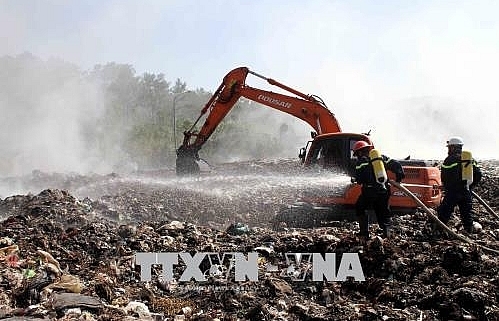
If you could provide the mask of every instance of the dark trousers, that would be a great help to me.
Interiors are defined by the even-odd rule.
[[[375,187],[363,187],[360,195],[355,205],[357,218],[360,226],[360,235],[362,236],[369,237],[368,222],[368,218],[366,212],[367,209],[373,209],[376,215],[376,218],[379,226],[385,235],[391,226],[391,211],[389,205],[390,189],[382,190]]]
[[[443,199],[440,205],[437,210],[439,220],[446,224],[449,220],[457,204],[459,208],[461,221],[464,227],[467,228],[471,227],[473,224],[473,219],[471,211],[472,209],[472,196],[471,191],[465,189],[457,191],[446,191]]]

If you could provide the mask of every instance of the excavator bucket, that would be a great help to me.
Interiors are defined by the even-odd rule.
[[[200,159],[196,150],[185,146],[181,146],[177,151],[176,166],[176,174],[180,176],[187,175],[194,175],[200,173],[200,168],[197,162]]]

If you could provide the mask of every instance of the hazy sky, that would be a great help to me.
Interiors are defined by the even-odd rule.
[[[115,0],[58,1],[54,0],[0,0],[0,55],[16,55],[27,51],[43,59],[57,57],[76,64],[85,70],[111,61],[133,65],[137,72],[164,73],[167,80],[183,79],[190,88],[203,88],[213,92],[227,72],[235,67],[244,66],[306,93],[320,95],[336,115],[344,131],[363,132],[371,130],[376,145],[392,157],[403,157],[410,154],[414,157],[441,158],[446,154],[445,141],[450,135],[461,135],[476,158],[499,158],[499,141],[497,133],[499,99],[497,95],[499,68],[499,1],[380,1],[212,0],[208,1],[176,0]],[[259,82],[248,79],[248,84],[260,86]]]

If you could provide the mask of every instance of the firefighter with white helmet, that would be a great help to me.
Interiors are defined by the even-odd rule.
[[[461,146],[461,148],[464,144],[464,143],[461,137],[460,137],[454,136],[456,137],[451,137],[447,142],[447,146]]]
[[[456,204],[459,208],[460,216],[465,232],[473,233],[472,200],[472,196],[471,189],[480,182],[482,175],[481,171],[476,162],[471,156],[471,152],[463,151],[463,138],[455,136],[450,138],[447,142],[448,154],[441,166],[441,180],[443,185],[444,195],[443,199],[437,210],[440,221],[447,224],[456,206]]]
[[[377,165],[383,167],[393,172],[396,176],[396,181],[399,182],[405,177],[403,169],[399,162],[378,153],[372,153],[374,150],[372,145],[364,141],[358,141],[352,146],[352,150],[357,159],[355,170],[355,175],[352,181],[362,185],[361,192],[356,203],[356,213],[360,228],[360,240],[369,239],[368,218],[365,211],[369,208],[374,209],[379,227],[383,230],[383,237],[389,238],[391,230],[391,211],[389,205],[390,187],[386,179],[386,172],[381,176],[375,168]],[[374,158],[369,156],[371,155],[376,154]]]

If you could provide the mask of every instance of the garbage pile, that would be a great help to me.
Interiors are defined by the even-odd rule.
[[[476,207],[477,219],[484,229],[478,234],[470,236],[475,243],[467,244],[444,235],[435,236],[423,211],[395,217],[395,237],[389,241],[376,236],[364,245],[354,236],[358,229],[356,222],[338,222],[332,226],[310,229],[286,229],[275,231],[269,228],[270,224],[257,224],[272,219],[271,205],[238,216],[240,222],[228,222],[217,214],[202,222],[195,216],[186,216],[169,208],[169,204],[177,204],[168,198],[189,196],[192,191],[187,192],[159,185],[121,179],[113,175],[108,177],[94,177],[108,194],[93,198],[79,196],[85,194],[81,188],[93,181],[79,178],[70,191],[49,185],[38,194],[14,195],[0,200],[0,213],[4,218],[0,225],[0,319],[11,320],[387,320],[499,320],[499,260],[496,253],[486,251],[476,244],[499,250],[499,221],[480,207]],[[334,253],[336,257],[335,272],[339,270],[346,253],[353,253],[358,257],[365,280],[360,281],[348,276],[345,280],[315,279],[313,274],[314,262],[307,253]],[[182,253],[196,258],[196,253],[202,254],[196,264],[183,261],[180,254],[171,269],[172,275],[166,278],[164,272],[168,267],[152,264],[150,280],[144,280],[143,264],[137,264],[136,253]],[[496,209],[499,190],[499,174],[494,163],[483,165],[484,179],[475,191]],[[248,274],[243,280],[236,280],[233,258],[230,253],[244,253],[249,262],[250,253],[257,253],[257,280],[252,280]],[[201,205],[186,197],[183,203],[194,213],[197,206],[211,206],[214,213],[226,213],[239,210],[232,205],[238,201],[217,202],[199,193],[195,197]],[[180,280],[187,269],[195,276],[198,269],[205,281],[194,278]],[[279,190],[270,198],[292,198]],[[460,233],[459,219],[451,221],[451,227]],[[220,261],[214,262],[207,253],[213,253]],[[375,223],[372,227],[373,236],[377,233]]]

